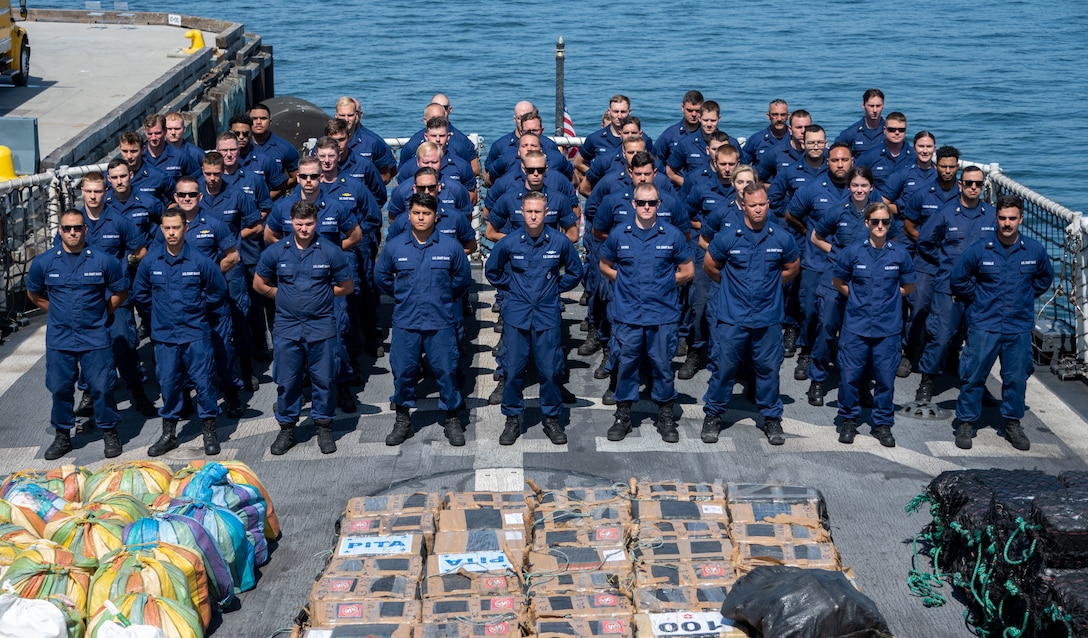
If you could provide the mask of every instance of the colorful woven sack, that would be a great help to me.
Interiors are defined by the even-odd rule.
[[[144,460],[146,461],[132,461],[108,465],[90,477],[87,484],[85,499],[91,500],[111,492],[124,492],[140,499],[146,494],[160,494],[168,490],[173,473],[168,466],[161,462]]]
[[[13,523],[2,523],[0,526],[0,541],[8,542],[22,545],[26,545],[32,543],[40,538],[33,532]]]
[[[6,573],[4,582],[9,583],[17,594],[24,598],[44,599],[53,595],[62,595],[71,600],[78,609],[85,610],[90,582],[95,568],[95,562],[79,559],[65,548],[42,546],[26,550],[18,555]]]
[[[235,484],[252,486],[256,488],[264,498],[266,506],[266,514],[264,528],[265,537],[269,540],[277,540],[281,534],[281,528],[269,493],[254,471],[243,462],[235,460],[214,461],[228,470],[230,480]],[[171,494],[177,496],[182,494],[192,475],[209,464],[207,460],[199,459],[193,461],[187,466],[178,471],[171,486]]]
[[[46,525],[45,532],[48,538],[69,549],[78,556],[98,562],[99,558],[122,546],[122,536],[125,526],[129,524],[127,520],[109,512],[99,512],[83,510],[61,511]]]
[[[154,514],[130,525],[124,530],[123,541],[127,544],[136,544],[160,541],[184,546],[200,553],[208,576],[208,589],[210,598],[221,607],[229,605],[234,600],[234,585],[230,568],[221,553],[218,546],[199,521],[187,516],[167,512]]]
[[[141,497],[142,503],[148,508],[150,512],[164,512],[168,510],[174,497],[166,492],[162,494],[146,494]]]
[[[25,481],[18,481],[9,485],[4,497],[10,504],[25,508],[34,511],[46,524],[58,512],[69,506],[68,501],[37,484]]]
[[[14,505],[5,499],[0,499],[0,523],[9,523],[17,525],[33,533],[41,539],[46,524],[34,510],[16,505]]]
[[[192,608],[196,611],[186,575],[180,568],[166,561],[149,556],[142,556],[129,553],[123,554],[113,553],[111,559],[101,561],[97,570],[91,581],[88,606],[86,612],[88,617],[94,616],[107,600],[116,599],[128,592],[141,592],[155,595],[160,598],[169,598]]]
[[[124,594],[113,601],[119,611],[134,625],[149,625],[160,628],[167,638],[204,638],[203,629],[196,613],[188,606],[167,598],[160,598],[150,594],[133,592]],[[114,620],[116,616],[104,607],[92,617],[87,626],[87,638],[95,638],[101,635],[102,628]]]
[[[244,523],[254,547],[256,565],[262,565],[268,562],[268,548],[265,536],[265,520],[267,516],[267,507],[264,497],[256,487],[236,482],[232,480],[226,467],[218,463],[209,463],[190,477],[188,484],[184,486],[180,496],[199,502],[206,502],[234,512]]]
[[[231,570],[235,593],[251,590],[255,585],[255,552],[248,533],[241,519],[231,511],[205,502],[197,502],[182,498],[175,500],[175,505],[169,512],[193,518],[201,523],[208,534],[216,544]]]
[[[110,555],[103,557],[103,561],[112,561],[121,556],[133,556],[166,562],[180,569],[185,575],[190,593],[192,606],[197,610],[202,626],[208,627],[212,617],[212,601],[209,595],[208,577],[204,567],[203,559],[199,552],[180,545],[163,542],[125,546]]]
[[[80,638],[83,634],[82,620],[76,615],[74,625],[68,626],[71,618],[51,600],[24,599],[15,594],[10,587],[5,587],[5,593],[0,596],[0,638]]]
[[[6,497],[9,487],[15,483],[26,482],[35,484],[69,501],[83,501],[87,480],[91,474],[87,468],[70,464],[66,464],[44,472],[30,469],[14,472],[6,478],[0,486],[0,496]]]
[[[107,512],[117,516],[130,523],[150,515],[151,511],[141,500],[129,494],[121,492],[116,492],[99,496],[82,504],[79,509],[101,513]]]

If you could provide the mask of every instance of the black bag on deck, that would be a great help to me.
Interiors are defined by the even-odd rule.
[[[1035,501],[1033,506],[1032,521],[1040,527],[1036,534],[1040,551],[1048,567],[1064,569],[1081,569],[1088,568],[1088,486],[1041,494]]]
[[[721,612],[724,617],[736,623],[751,634],[757,632],[766,638],[873,638],[891,635],[887,623],[872,600],[854,588],[842,572],[781,566],[759,566],[738,580],[726,596]]]
[[[1050,570],[1044,575],[1047,609],[1039,610],[1041,616],[1051,624],[1042,635],[1063,637],[1068,636],[1076,637],[1088,635],[1088,570]]]
[[[1061,483],[1067,487],[1071,488],[1076,487],[1088,487],[1088,471],[1064,471],[1059,474],[1058,478]]]

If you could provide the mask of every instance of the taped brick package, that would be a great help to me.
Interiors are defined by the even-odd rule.
[[[717,611],[711,612],[681,612],[636,614],[633,619],[636,627],[636,635],[640,638],[747,638],[747,634],[734,626]]]
[[[479,551],[460,553],[431,554],[427,559],[426,566],[426,577],[445,574],[455,573],[462,570],[470,572],[485,573],[514,574],[521,571],[513,565],[509,556],[501,550],[493,551]]]
[[[608,616],[627,618],[633,613],[634,609],[629,598],[623,595],[605,592],[606,593],[584,593],[541,595],[532,596],[531,608],[535,618],[597,618]]]
[[[632,517],[641,522],[645,521],[662,520],[715,521],[728,523],[729,519],[726,502],[722,500],[714,501],[640,500],[632,502]]]
[[[820,526],[807,526],[796,524],[783,524],[739,522],[730,525],[730,537],[736,542],[746,541],[751,542],[764,542],[778,544],[804,542],[813,542],[822,543],[831,541],[830,535]]]
[[[407,533],[424,535],[426,537],[433,537],[436,529],[434,515],[430,512],[416,512],[400,514],[376,514],[359,517],[346,517],[336,522],[336,534],[377,534],[386,535]]]
[[[729,537],[729,526],[726,522],[718,520],[706,521],[677,521],[643,520],[638,522],[637,535],[640,541],[645,542],[655,540],[725,538]]]
[[[782,505],[803,506],[783,513],[791,514],[795,511],[803,512],[802,518],[816,518],[826,530],[830,531],[830,521],[826,502],[819,490],[806,486],[791,486],[756,484],[731,484],[727,485],[727,498],[729,509],[734,521],[745,521],[762,522],[766,515],[759,518],[738,518],[737,511],[744,511],[746,505],[774,506],[782,509]]]
[[[526,634],[521,631],[522,624],[516,620],[495,619],[483,621],[457,620],[425,623],[415,629],[414,638],[459,638],[500,637],[519,638]],[[358,634],[362,636],[367,634]]]
[[[311,603],[309,607],[309,623],[314,627],[330,627],[342,625],[364,623],[393,623],[412,624],[420,620],[421,606],[420,601],[384,601],[368,600],[359,602],[342,602],[330,601]]]
[[[326,573],[316,581],[311,591],[310,598],[311,603],[331,601],[358,601],[380,599],[413,600],[418,598],[419,579],[400,575],[372,576],[354,576],[330,575]]]
[[[729,539],[693,539],[689,540],[674,540],[649,543],[640,542],[634,551],[635,559],[646,562],[657,562],[728,561],[733,554],[733,547]]]
[[[506,574],[470,572],[464,569],[454,573],[438,574],[424,578],[421,583],[421,596],[425,599],[434,599],[455,597],[517,595],[522,595],[523,589],[520,577],[516,573]]]
[[[532,491],[510,492],[450,492],[446,493],[443,503],[445,509],[478,509],[482,508],[503,509],[525,509],[530,510],[534,509],[536,501],[535,495]]]
[[[707,586],[645,587],[636,587],[634,598],[636,608],[641,612],[698,611],[710,611],[719,610],[729,590],[729,586],[721,585],[705,585]]]
[[[344,513],[344,518],[361,518],[373,515],[388,515],[424,512],[436,513],[441,507],[440,499],[436,494],[415,493],[411,494],[367,497],[356,497],[349,500]]]
[[[369,638],[412,638],[416,635],[412,626],[393,623],[374,623],[370,624],[355,624],[339,625],[334,628],[319,628],[313,627],[297,632],[297,638],[338,638],[342,636],[365,636]],[[292,638],[296,638],[296,633],[292,633]]]
[[[537,508],[550,510],[622,502],[628,500],[634,492],[631,487],[623,484],[607,487],[565,488],[558,490],[541,490],[529,481],[527,481],[534,489],[537,499]]]
[[[525,617],[526,605],[524,595],[519,594],[491,597],[474,597],[428,600],[422,601],[422,618],[424,623],[470,619],[474,621],[485,621],[494,619],[517,620]]]
[[[631,561],[624,547],[607,548],[593,547],[563,547],[561,548],[549,548],[542,552],[530,551],[529,556],[529,567],[530,575],[535,576],[545,573],[556,573],[578,571],[613,571],[628,579],[631,575]]]
[[[358,577],[402,576],[419,581],[423,574],[423,557],[417,556],[378,557],[333,557],[328,561],[322,575],[360,576]]]
[[[700,586],[709,585],[732,586],[737,577],[730,558],[714,561],[670,562],[659,562],[655,563],[641,562],[636,563],[635,572],[636,585],[640,587],[695,585]]]
[[[617,501],[616,503],[596,505],[592,504],[574,505],[561,509],[547,509],[542,507],[533,512],[533,531],[547,530],[590,528],[606,525],[613,525],[630,526],[632,519],[629,504],[625,501]]]
[[[531,573],[527,575],[526,588],[531,596],[542,595],[572,593],[593,593],[591,592],[620,594],[630,597],[633,587],[633,576],[628,572],[606,571],[596,571],[571,572],[557,573]]]
[[[535,551],[543,551],[550,547],[613,547],[625,545],[627,541],[627,534],[624,527],[617,525],[605,525],[591,528],[559,530],[543,530],[535,532],[532,542],[531,549]]]
[[[592,619],[538,619],[535,624],[536,638],[564,638],[594,636],[607,636],[613,638],[633,638],[633,621],[629,618],[606,618]]]
[[[821,543],[776,544],[745,542],[737,542],[734,564],[738,572],[745,573],[753,567],[763,564],[782,564],[795,567],[823,569],[840,572],[842,565],[838,550],[832,543]]]
[[[441,510],[438,521],[438,531],[447,532],[477,530],[516,530],[527,536],[529,530],[528,524],[531,519],[528,509],[504,509],[481,508],[477,509],[453,510]]]
[[[371,535],[344,534],[338,537],[335,545],[334,556],[339,557],[394,556],[422,556],[424,548],[423,537],[417,534]]]
[[[823,526],[823,520],[816,505],[811,503],[757,502],[729,503],[729,512],[732,522],[743,522],[760,523],[764,522],[781,523],[791,523],[808,526]]]
[[[483,551],[490,552],[500,551],[506,554],[510,562],[515,568],[520,569],[524,564],[526,540],[525,535],[521,529],[507,530],[498,530],[488,529],[482,530],[439,532],[436,536],[432,550],[432,554],[466,554]]]
[[[659,482],[638,482],[636,494],[638,499],[647,500],[666,500],[699,501],[709,500],[720,501],[726,500],[726,487],[719,483],[710,484],[706,483],[688,483],[673,481],[661,481]]]

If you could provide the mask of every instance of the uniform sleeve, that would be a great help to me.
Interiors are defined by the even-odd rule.
[[[272,286],[276,279],[276,258],[272,249],[266,249],[261,255],[255,270],[255,273],[260,276]]]
[[[706,251],[716,263],[724,265],[727,261],[728,257],[728,249],[727,238],[723,233],[718,233],[710,242]]]
[[[458,184],[458,188],[455,192],[454,203],[455,208],[467,216],[472,213],[473,207],[470,197],[467,190]]]
[[[555,152],[549,159],[549,166],[560,173],[569,180],[573,177],[574,171],[573,164],[560,152]]]
[[[388,242],[379,255],[375,263],[374,272],[374,282],[379,289],[384,293],[390,296],[394,295],[394,289],[393,285],[395,274],[393,271],[393,259],[389,247]]]
[[[372,162],[366,161],[362,161],[360,165],[363,171],[363,175],[362,180],[365,186],[378,204],[384,204],[388,198],[386,186],[377,167]]]
[[[484,276],[495,289],[504,291],[509,289],[508,276],[506,269],[506,263],[508,259],[506,247],[507,245],[507,239],[505,237],[495,244],[484,265]]]
[[[47,253],[44,253],[32,261],[26,280],[26,286],[28,291],[39,295],[45,295],[47,291],[45,284],[45,272],[43,263]]]
[[[837,230],[840,214],[834,215],[824,215],[815,225],[814,230],[818,236],[826,240],[830,238]]]
[[[693,260],[693,252],[689,243],[683,236],[680,230],[681,233],[678,237],[676,243],[676,247],[674,251],[674,259],[676,264],[683,264]]]
[[[339,210],[337,214],[338,220],[338,228],[345,237],[353,232],[356,227],[360,225],[359,221],[344,204],[338,202],[335,204]]]
[[[205,273],[205,293],[207,308],[209,311],[213,311],[227,308],[227,303],[229,299],[225,277],[220,269],[213,263],[209,261],[205,261],[204,267]]]
[[[784,219],[788,181],[787,176],[789,171],[779,171],[768,189],[769,209],[776,219]]]
[[[570,204],[569,199],[562,196],[558,198],[560,202],[558,206],[558,221],[561,229],[566,229],[577,225],[577,218]]]
[[[509,220],[509,210],[513,193],[506,193],[499,201],[494,208],[490,209],[487,221],[496,231],[504,234],[509,232],[508,226]]]
[[[332,244],[325,245],[330,254],[330,264],[332,268],[333,282],[338,285],[344,282],[352,279],[352,272],[349,263],[345,254],[339,247]]]
[[[910,221],[916,225],[919,223],[921,216],[921,207],[923,199],[928,189],[920,188],[914,192],[906,203],[900,207],[900,213],[903,218]]]
[[[476,240],[476,233],[471,224],[465,216],[461,215],[456,215],[456,238],[462,245],[471,243]]]
[[[789,233],[782,233],[784,238],[783,243],[783,263],[788,264],[800,258],[800,254],[799,249],[795,240]]]
[[[387,241],[406,231],[407,216],[400,216],[392,220],[387,228],[386,241]]]
[[[833,269],[832,276],[846,282],[851,281],[853,269],[852,265],[857,246],[853,245],[839,252],[839,253],[833,264]]]
[[[610,196],[600,203],[593,220],[593,228],[602,233],[608,233],[611,231],[614,219],[614,210],[616,198]]]
[[[380,231],[382,224],[381,205],[376,201],[371,193],[366,188],[361,188],[357,195],[360,211],[360,219],[358,220],[365,234],[373,235]]]
[[[142,311],[150,310],[151,302],[150,269],[150,261],[145,259],[140,262],[135,274],[132,289],[132,296],[134,304]]]
[[[451,288],[453,299],[459,299],[465,295],[472,283],[471,266],[466,255],[459,245],[456,250],[451,253]]]
[[[107,255],[101,255],[107,263],[104,271],[107,288],[111,293],[119,293],[128,290],[130,283],[126,275],[126,269],[122,267],[121,262]]]
[[[252,198],[240,196],[236,198],[236,204],[239,212],[242,228],[250,228],[262,221],[262,216]]]
[[[917,252],[927,261],[933,264],[938,265],[940,261],[940,242],[943,237],[944,225],[944,217],[943,213],[938,213],[930,217],[922,227],[919,233],[917,243]]]
[[[952,293],[963,300],[969,302],[974,300],[978,268],[979,246],[984,244],[980,243],[968,248],[960,258],[956,260],[951,273],[950,285]]]
[[[253,186],[254,190],[253,197],[255,204],[259,211],[270,211],[273,205],[268,187],[263,180],[253,180]]]
[[[1032,280],[1033,291],[1035,298],[1047,292],[1053,283],[1054,276],[1052,264],[1044,249],[1040,246],[1036,251],[1037,268]]]
[[[296,149],[289,143],[281,144],[282,150],[282,161],[283,169],[288,172],[295,172],[298,168],[298,164],[300,159],[300,155]]]
[[[585,269],[574,243],[565,241],[561,243],[563,252],[563,265],[565,272],[560,278],[558,284],[560,292],[566,292],[572,290],[582,281]]]
[[[608,163],[603,156],[597,156],[592,162],[585,176],[591,185],[595,185],[605,174]]]
[[[405,211],[407,198],[405,190],[399,186],[393,190],[388,202],[387,211],[389,218],[395,220]]]
[[[600,247],[598,253],[600,258],[615,264],[618,258],[617,252],[618,234],[615,233],[610,235]]]
[[[721,229],[722,220],[724,219],[724,212],[720,209],[715,209],[703,219],[700,231],[700,236],[708,242],[711,242]]]
[[[283,210],[286,200],[281,200],[270,212],[265,221],[265,225],[269,230],[282,236],[285,234],[285,230]]]
[[[125,246],[128,252],[134,253],[147,246],[147,236],[143,233],[126,217],[117,215],[117,219]]]
[[[423,140],[425,130],[415,132],[407,143],[402,147],[398,163],[398,166],[402,167],[412,159],[415,157],[416,150]]]
[[[215,233],[217,246],[220,254],[222,254],[237,246],[238,240],[226,225],[221,223],[216,223]]]
[[[787,212],[795,219],[807,225],[807,219],[812,209],[812,194],[813,190],[806,185],[804,188],[799,189],[790,200],[787,207],[783,212]]]
[[[910,255],[906,250],[901,248],[900,251],[901,255],[899,267],[900,279],[900,284],[905,285],[914,284],[916,281],[916,273],[913,261]]]
[[[461,163],[456,163],[462,186],[467,190],[471,192],[477,190],[477,185],[475,175],[469,163],[462,159]]]

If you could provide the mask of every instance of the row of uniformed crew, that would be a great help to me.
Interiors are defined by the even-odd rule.
[[[769,172],[773,177],[769,195],[766,188],[755,189],[766,194],[776,220],[786,219],[792,232],[803,240],[793,249],[813,259],[801,262],[801,286],[788,287],[783,306],[787,324],[785,347],[791,348],[791,335],[797,336],[803,351],[798,370],[813,378],[809,402],[822,403],[822,385],[844,300],[832,279],[821,274],[827,261],[812,249],[839,252],[864,238],[864,227],[858,223],[868,201],[884,199],[892,212],[898,208],[927,214],[932,212],[925,195],[941,197],[935,190],[946,191],[946,173],[940,171],[942,155],[938,153],[937,172],[929,162],[932,155],[932,134],[915,136],[916,161],[905,171],[895,171],[891,161],[914,156],[910,149],[896,148],[892,138],[905,132],[905,116],[890,114],[886,125],[878,112],[875,120],[888,139],[873,146],[866,155],[878,155],[872,171],[852,170],[852,150],[859,150],[858,142],[830,151],[825,158],[826,137],[803,110],[782,118],[785,102],[773,101],[767,115],[772,124],[763,135],[754,135],[743,149],[737,149],[733,140],[717,128],[720,117],[718,106],[690,92],[684,98],[685,119],[660,137],[652,155],[646,152],[649,138],[641,132],[638,120],[629,116],[629,100],[617,95],[610,105],[613,121],[589,137],[572,167],[551,140],[540,137],[542,122],[530,103],[519,103],[515,108],[515,131],[492,145],[484,181],[491,185],[485,205],[489,214],[487,236],[494,240],[510,236],[535,245],[542,236],[552,243],[560,229],[572,239],[577,239],[576,217],[580,203],[571,185],[572,178],[589,197],[586,203],[587,228],[594,229],[584,237],[589,258],[585,285],[590,292],[590,336],[579,352],[591,355],[601,341],[611,342],[598,373],[613,378],[608,399],[618,401],[617,422],[608,435],[621,439],[630,423],[625,415],[638,387],[639,353],[645,352],[653,364],[653,396],[661,405],[659,427],[665,440],[675,440],[677,435],[672,418],[672,373],[667,364],[680,338],[687,355],[679,376],[689,379],[707,358],[715,372],[711,387],[722,386],[707,395],[708,417],[702,437],[710,443],[718,434],[710,431],[732,384],[720,371],[729,368],[744,350],[721,347],[723,336],[728,344],[758,343],[768,357],[756,360],[756,394],[772,444],[782,442],[780,427],[781,403],[766,381],[773,369],[775,378],[781,362],[773,363],[773,343],[754,339],[745,330],[782,324],[765,302],[753,305],[754,316],[735,316],[734,298],[760,299],[752,287],[758,279],[745,278],[730,287],[715,287],[726,262],[705,257],[718,229],[748,240],[748,234],[758,234],[738,214],[744,202],[738,200],[733,184],[754,182],[755,174]],[[353,410],[355,402],[348,389],[353,375],[351,367],[363,349],[376,350],[373,279],[384,289],[387,283],[374,276],[373,261],[379,243],[380,203],[385,201],[385,183],[396,168],[392,156],[379,137],[359,125],[358,103],[346,97],[337,103],[337,115],[343,119],[331,121],[317,147],[315,158],[303,158],[301,171],[288,143],[279,143],[268,129],[268,110],[258,105],[249,115],[232,119],[232,133],[219,136],[215,153],[205,155],[180,140],[180,118],[148,119],[145,128],[147,148],[137,134],[122,136],[122,155],[125,160],[110,164],[111,192],[107,198],[118,215],[133,220],[146,237],[155,236],[150,223],[161,214],[161,197],[169,197],[169,180],[156,179],[151,165],[156,162],[179,175],[191,173],[184,160],[184,150],[192,161],[200,160],[200,174],[194,192],[179,188],[173,197],[177,205],[187,209],[188,234],[196,244],[204,243],[208,254],[228,275],[230,312],[218,312],[212,324],[220,329],[212,342],[229,415],[240,411],[237,388],[255,389],[250,356],[267,356],[261,323],[264,313],[263,300],[274,296],[268,279],[257,277],[259,248],[254,241],[262,236],[269,244],[278,241],[295,222],[291,217],[294,202],[310,201],[319,211],[316,233],[322,238],[339,243],[346,256],[352,285],[343,292],[350,302],[335,306],[337,340],[325,346],[337,351],[321,359],[323,375],[332,365],[333,373],[316,381],[315,389],[324,402],[314,420],[325,422],[332,418],[325,387],[338,386],[342,409]],[[404,212],[411,194],[436,194],[434,225],[444,234],[457,236],[462,256],[476,247],[463,217],[476,197],[474,172],[480,164],[470,143],[448,122],[449,105],[443,96],[437,96],[425,114],[425,128],[415,135],[401,157],[400,182],[388,203],[394,227],[406,228]],[[673,274],[672,291],[680,284],[684,303],[676,303],[678,331],[647,328],[672,323],[671,294],[663,293],[653,298],[657,311],[646,311],[647,318],[630,312],[632,290],[643,294],[652,289],[642,282],[632,288],[623,282],[624,258],[630,267],[633,242],[624,244],[626,252],[615,253],[607,238],[614,236],[630,241],[625,232],[643,236],[648,229],[666,227],[688,235],[691,228],[700,231],[694,240],[659,244],[675,251],[674,265],[686,264],[681,244],[705,265],[708,259],[719,268],[683,266]],[[545,431],[554,442],[565,438],[556,421],[559,405],[553,401],[555,391],[563,392],[561,381],[564,366],[538,354],[542,348],[562,363],[562,348],[547,349],[559,341],[552,334],[518,334],[511,339],[504,338],[499,359],[504,381],[497,397],[508,419],[502,442],[511,443],[517,438],[521,380],[530,352],[534,353],[541,376],[550,379],[541,394],[548,394]],[[416,338],[399,328],[420,327],[419,321],[406,320],[400,303],[394,313],[394,344],[391,362],[398,385],[393,401],[397,407],[397,423],[387,442],[398,443],[412,433],[405,429],[420,355],[398,357],[398,344]],[[135,347],[134,320],[112,321],[112,330],[119,333],[118,323],[127,328],[111,341],[123,376],[133,393],[134,404],[146,410],[150,405],[139,386],[139,373],[123,367],[138,360],[119,350],[119,344]],[[927,242],[919,242],[918,253],[923,261],[933,256],[949,270],[955,256],[949,256],[945,228],[906,214],[905,232],[909,238],[921,228],[925,237],[934,236],[933,250],[926,252]],[[448,335],[419,337],[417,347],[428,349],[428,362],[437,373],[465,338],[459,314],[452,328],[454,350],[450,350]],[[281,399],[277,406],[277,417],[284,429],[273,448],[280,454],[294,443],[289,434],[298,418],[297,387],[281,384]],[[137,241],[126,241],[120,233],[109,233],[102,250],[119,247],[119,255],[135,266],[143,255]],[[645,184],[655,184],[654,196],[640,201],[654,202],[654,222],[642,229],[634,190]],[[526,193],[540,191],[548,201],[539,230],[527,231],[525,204],[540,200]],[[456,391],[459,378],[439,375],[444,407],[454,416],[461,400]],[[101,225],[101,211],[94,210],[94,180],[84,182],[86,226],[91,230]],[[160,454],[176,445],[173,429],[166,426],[178,416],[166,408],[164,391],[164,433],[151,451]],[[960,183],[966,188],[961,208],[979,208],[980,181],[965,177]],[[310,353],[306,347],[304,352],[290,356],[290,364],[277,358],[277,369],[301,370]],[[515,316],[519,332],[545,319],[526,320],[526,310],[507,311],[504,299],[502,317]],[[504,298],[512,293],[507,289],[516,276],[505,277],[489,267],[489,279],[497,277],[495,284]],[[790,325],[791,294],[804,301],[795,324],[809,329],[794,332]],[[877,172],[885,183],[896,184],[894,202],[874,189]],[[451,424],[457,418],[447,418],[445,430],[453,443],[463,442],[463,428]],[[291,186],[297,178],[299,187],[294,194],[271,205],[271,195]],[[865,97],[867,113],[856,132],[871,134],[869,104],[873,99],[868,91]],[[319,443],[325,452],[335,448],[324,423],[319,428]],[[431,288],[415,282],[414,288],[401,288],[403,301]],[[934,335],[942,337],[941,327],[946,324],[946,312],[933,313]],[[965,246],[965,237],[979,236],[953,227],[952,238]],[[758,164],[759,169],[737,169],[741,155]],[[406,246],[425,245],[431,240],[414,233],[415,244],[405,238]],[[241,375],[237,374],[231,359],[233,346],[239,353]],[[214,220],[226,222],[228,229],[217,235]],[[567,289],[573,274],[568,270],[559,289]],[[66,450],[63,443],[47,451],[47,457]],[[922,389],[932,385],[932,371],[923,377]],[[666,264],[662,247],[660,261],[653,261],[658,271]],[[951,335],[930,341],[946,347]],[[95,392],[93,387],[82,403],[93,403]],[[436,309],[415,309],[409,315],[426,314]],[[915,303],[911,318],[919,316],[922,304]],[[784,272],[787,281],[797,274],[791,267]],[[252,303],[251,289],[265,296]],[[558,274],[546,269],[537,272],[560,279]],[[518,260],[511,255],[510,267],[515,274]],[[681,186],[680,196],[673,196],[673,184]],[[110,420],[100,416],[99,422],[108,429]],[[663,174],[655,169],[658,163],[667,166]],[[747,326],[752,321],[771,323],[761,326]],[[274,346],[279,335],[278,327],[273,327]],[[805,153],[799,162],[792,161],[802,149]],[[779,239],[791,234],[779,227]],[[269,214],[262,231],[261,213]],[[1009,408],[1005,416],[1012,420],[1015,409]],[[240,251],[243,268],[232,268],[239,260]],[[697,102],[694,122],[689,113]],[[806,361],[806,346],[814,341]],[[463,297],[451,291],[452,300]],[[53,423],[63,430],[63,420]],[[407,276],[398,274],[394,284]],[[412,251],[402,257],[411,261]],[[790,135],[785,135],[788,118]],[[417,225],[409,218],[413,232]],[[773,235],[774,223],[766,235]],[[694,272],[694,284],[687,286]],[[387,292],[398,293],[394,285]],[[828,225],[833,218],[842,221]],[[879,396],[881,379],[877,378]]]

